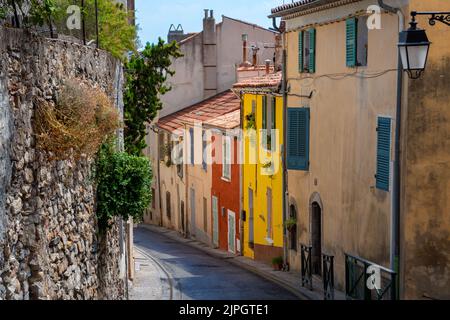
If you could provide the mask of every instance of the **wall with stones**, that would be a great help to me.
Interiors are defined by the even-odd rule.
[[[81,78],[103,89],[120,106],[118,99],[122,83],[120,63],[105,52],[68,42],[41,38],[20,30],[0,28],[0,299],[122,299],[125,294],[120,261],[123,261],[123,246],[120,241],[118,223],[103,236],[98,235],[95,216],[95,192],[91,177],[92,159],[83,158],[79,160],[51,161],[35,147],[36,143],[33,131],[34,107],[33,101],[36,96],[52,101],[64,80],[71,78]]]

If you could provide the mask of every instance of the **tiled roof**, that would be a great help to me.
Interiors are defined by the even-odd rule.
[[[340,0],[300,0],[298,1],[286,4],[276,7],[271,10],[272,14],[272,16],[281,16],[284,14],[288,14],[294,12],[292,11],[297,11],[308,8],[316,7],[316,6],[330,3],[335,2]]]
[[[282,75],[281,71],[276,73],[271,73],[267,75],[255,77],[247,79],[244,79],[234,85],[233,88],[237,89],[254,88],[258,88],[277,89],[281,84],[282,79]]]
[[[172,114],[160,119],[157,124],[158,127],[173,133],[181,134],[185,124],[193,125],[194,123],[201,122],[206,125],[217,127],[223,129],[232,129],[238,127],[240,124],[240,99],[230,90],[228,90],[205,100],[199,103]]]

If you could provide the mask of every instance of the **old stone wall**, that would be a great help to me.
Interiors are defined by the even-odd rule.
[[[92,181],[92,159],[83,158],[78,160],[50,161],[46,155],[37,150],[33,127],[35,106],[33,102],[37,97],[53,100],[63,81],[71,78],[83,79],[105,91],[117,104],[118,90],[121,86],[120,63],[105,52],[73,43],[42,38],[17,29],[0,28],[0,299],[120,299],[124,297],[124,281],[120,278],[122,247],[120,243],[118,225],[114,226],[106,235],[98,236],[95,214],[95,191]]]

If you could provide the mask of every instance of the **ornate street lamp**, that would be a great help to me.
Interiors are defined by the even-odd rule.
[[[410,23],[411,27],[407,30],[400,33],[399,49],[404,71],[406,71],[411,79],[417,79],[421,77],[426,67],[429,50],[431,44],[426,34],[425,30],[417,28],[416,15],[429,15],[429,23],[432,27],[438,21],[450,26],[450,12],[417,12],[413,11],[411,14],[412,19]]]

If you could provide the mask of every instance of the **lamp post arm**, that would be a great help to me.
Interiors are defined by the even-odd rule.
[[[432,12],[434,11],[428,12],[422,12],[412,11],[411,14],[412,20],[415,21],[416,17],[416,16],[420,15],[424,16],[428,16],[430,26],[434,26],[436,23],[436,21],[446,24],[448,26],[450,26],[450,12]]]

